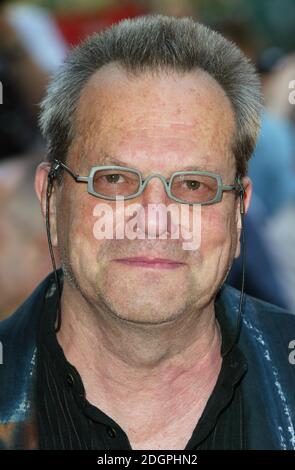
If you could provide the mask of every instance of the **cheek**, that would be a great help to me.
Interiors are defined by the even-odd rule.
[[[235,214],[233,210],[220,210],[223,208],[215,206],[217,207],[211,207],[208,211],[205,209],[202,214],[201,244],[201,251],[205,257],[211,252],[214,252],[226,249],[227,247],[230,249],[232,244],[236,243],[237,234],[237,230],[235,218]]]
[[[210,294],[221,285],[233,260],[235,252],[237,237],[237,232],[234,212],[230,210],[226,211],[220,207],[210,207],[210,210],[204,210],[202,219],[201,242],[199,253],[199,257],[194,265],[192,269],[194,278],[196,283],[203,286],[202,288]]]
[[[59,221],[58,228],[59,245],[61,256],[66,255],[69,259],[73,268],[82,267],[84,264],[90,271],[92,266],[97,264],[97,255],[105,241],[96,239],[93,231],[95,223],[97,219],[92,212],[96,204],[96,200],[87,194],[80,194],[79,197],[69,196],[62,204],[62,209],[59,214],[58,221]]]

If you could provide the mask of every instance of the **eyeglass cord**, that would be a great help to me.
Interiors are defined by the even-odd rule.
[[[236,324],[236,329],[235,327],[236,332],[232,342],[226,350],[226,351],[221,354],[223,358],[227,356],[233,349],[238,343],[240,336],[241,332],[244,313],[244,303],[245,297],[244,293],[245,283],[245,276],[246,254],[245,232],[244,217],[244,213],[240,211],[241,221],[241,240],[242,262],[242,274],[240,294],[238,314]]]
[[[53,268],[54,275],[57,293],[57,315],[55,323],[55,331],[58,332],[61,327],[61,290],[60,281],[58,275],[51,238],[50,225],[50,218],[49,214],[50,202],[51,192],[52,194],[53,181],[56,175],[56,169],[53,168],[48,175],[48,183],[46,193],[46,228],[47,236],[49,251]]]

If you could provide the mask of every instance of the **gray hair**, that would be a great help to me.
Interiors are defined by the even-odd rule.
[[[116,62],[128,72],[133,74],[149,71],[171,70],[184,73],[199,68],[211,75],[222,87],[230,100],[235,114],[237,130],[233,151],[236,159],[237,172],[244,177],[247,171],[247,163],[254,150],[259,130],[262,105],[259,79],[253,66],[238,47],[218,33],[190,18],[177,18],[158,15],[149,15],[123,21],[102,32],[92,35],[71,51],[49,86],[47,94],[41,105],[40,126],[48,145],[47,159],[51,162],[55,158],[65,161],[68,149],[74,137],[75,112],[80,95],[88,79],[103,65]]]

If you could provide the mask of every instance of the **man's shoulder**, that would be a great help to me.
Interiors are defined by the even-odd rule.
[[[43,308],[45,294],[50,281],[49,275],[34,291],[22,305],[9,317],[0,323],[0,338],[2,354],[0,368],[0,381],[1,385],[0,394],[0,422],[10,422],[13,416],[14,421],[22,420],[30,408],[29,395],[35,365],[36,347],[39,321]]]
[[[248,449],[295,449],[295,366],[293,358],[292,344],[294,350],[295,330],[295,315],[279,307],[246,295],[242,319],[242,326],[239,341],[239,347],[247,361],[248,369],[243,381],[244,412],[247,429]],[[229,317],[235,321],[238,317],[240,292],[226,285],[222,296],[224,300]]]
[[[279,323],[287,326],[288,324],[295,325],[295,313],[275,305],[246,294],[244,296],[244,312],[246,316],[253,317],[259,321],[271,323]],[[227,304],[231,307],[231,311],[237,313],[241,292],[235,288],[225,283],[222,289],[222,297]]]
[[[44,295],[49,284],[51,276],[51,274],[41,282],[27,299],[19,306],[17,310],[8,317],[0,322],[0,340],[13,341],[16,337],[19,340],[24,338],[26,332],[32,332],[33,328],[38,320],[41,308],[44,301]],[[21,335],[21,338],[18,336]]]
[[[242,326],[239,344],[242,350],[254,359],[254,356],[262,356],[265,358],[271,357],[275,365],[283,371],[295,378],[295,367],[293,366],[290,372],[290,364],[288,360],[292,345],[295,339],[295,314],[280,307],[245,294],[244,301],[244,307],[242,311]],[[222,296],[223,302],[226,308],[228,319],[232,327],[236,327],[238,321],[239,313],[240,291],[226,284],[222,290]]]

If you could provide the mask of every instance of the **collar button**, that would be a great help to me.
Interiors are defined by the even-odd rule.
[[[115,429],[111,427],[108,427],[107,430],[108,435],[113,438],[117,437],[116,436],[116,434],[117,434]]]
[[[67,381],[68,385],[73,386],[74,384],[74,379],[72,374],[70,373],[68,373],[66,377],[66,383]]]

